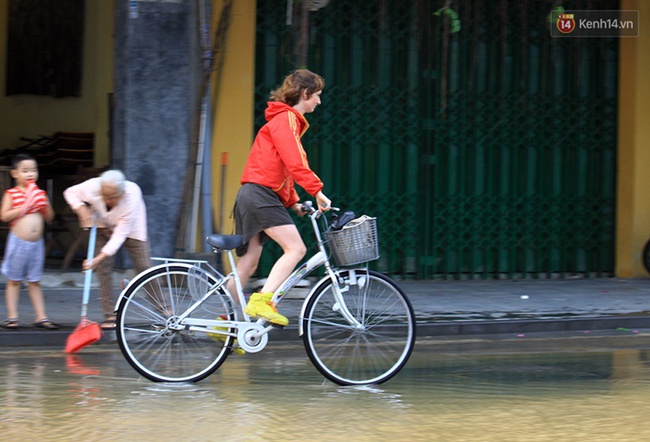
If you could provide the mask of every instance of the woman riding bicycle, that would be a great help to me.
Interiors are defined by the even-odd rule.
[[[276,311],[276,304],[297,284],[298,279],[325,265],[326,273],[314,286],[303,302],[297,325],[309,359],[324,377],[340,385],[359,385],[380,384],[393,377],[407,363],[416,339],[415,316],[409,300],[401,288],[387,276],[369,269],[367,263],[379,257],[375,217],[337,231],[328,231],[329,218],[320,213],[331,209],[331,201],[322,193],[323,183],[310,169],[300,138],[309,126],[304,116],[319,106],[324,80],[308,70],[298,70],[287,76],[280,87],[273,91],[265,113],[267,122],[258,132],[243,172],[234,210],[236,232],[242,236],[212,235],[206,239],[215,253],[225,251],[234,269],[225,277],[205,261],[169,260],[139,274],[123,291],[118,307],[116,336],[122,353],[136,371],[151,380],[162,382],[200,381],[215,372],[233,351],[239,354],[260,352],[267,344],[272,325],[288,325],[288,319]],[[316,199],[319,211],[311,211],[310,218],[318,248],[316,253],[294,270],[306,254],[306,248],[289,212],[289,207],[302,217],[304,213],[294,186],[294,182]],[[270,238],[282,246],[283,254],[274,265],[262,289],[252,294],[246,306],[243,288],[257,268],[264,244]],[[171,314],[162,314],[161,306],[172,305]],[[239,261],[235,264],[233,247],[238,246]],[[163,297],[151,296],[157,287]]]
[[[237,270],[244,288],[257,268],[265,242],[270,239],[279,244],[284,253],[274,264],[262,289],[252,294],[244,312],[250,316],[263,318],[274,324],[283,326],[288,324],[288,318],[278,313],[271,300],[273,293],[290,274],[306,253],[306,247],[287,209],[291,208],[299,216],[303,215],[299,198],[294,186],[294,181],[315,198],[320,211],[330,210],[331,201],[322,193],[323,183],[310,168],[300,138],[310,126],[303,114],[312,113],[321,102],[320,96],[324,86],[323,78],[307,69],[298,69],[286,77],[280,87],[272,91],[265,115],[267,122],[259,131],[255,139],[241,178],[241,187],[236,198],[234,210],[236,233],[244,236],[244,243],[237,251],[238,257]],[[236,293],[232,280],[228,287],[229,293]]]

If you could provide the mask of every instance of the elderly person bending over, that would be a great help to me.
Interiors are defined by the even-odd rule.
[[[118,170],[108,170],[99,176],[68,188],[63,193],[66,202],[77,213],[81,229],[91,228],[94,219],[97,228],[97,235],[95,255],[92,260],[85,260],[82,265],[84,271],[92,269],[97,271],[100,283],[102,309],[105,317],[101,328],[109,330],[115,328],[115,319],[112,273],[113,267],[113,256],[124,244],[138,273],[150,267],[150,254],[147,236],[147,221],[146,208],[140,187],[136,183],[126,180],[124,174]]]

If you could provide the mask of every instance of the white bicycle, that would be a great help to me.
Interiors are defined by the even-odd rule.
[[[416,321],[410,301],[398,285],[392,279],[361,264],[378,258],[378,245],[375,218],[362,217],[337,230],[331,230],[327,216],[306,205],[318,244],[318,252],[295,270],[273,295],[272,301],[278,306],[289,290],[316,268],[325,266],[325,275],[311,290],[304,300],[298,322],[298,331],[311,362],[328,379],[340,385],[380,384],[390,379],[402,369],[412,353],[416,336]],[[137,275],[122,292],[116,304],[117,320],[116,335],[122,353],[133,368],[143,376],[153,381],[170,382],[200,381],[217,370],[233,350],[239,347],[249,353],[260,352],[267,345],[270,331],[276,327],[262,319],[251,318],[242,310],[246,302],[232,251],[242,243],[242,236],[214,234],[205,239],[216,253],[226,250],[232,270],[228,275],[222,275],[205,261],[166,259],[161,263]],[[237,303],[225,288],[231,278],[235,280]],[[329,259],[328,248],[331,252],[336,266]],[[324,228],[321,234],[318,219]]]

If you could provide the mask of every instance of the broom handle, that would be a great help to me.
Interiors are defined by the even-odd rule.
[[[83,295],[81,317],[84,318],[87,316],[87,307],[89,300],[90,288],[92,280],[92,269],[90,269],[85,272],[85,278],[84,282]],[[96,227],[94,223],[90,230],[87,257],[88,260],[92,260],[94,257],[94,253],[96,238]]]

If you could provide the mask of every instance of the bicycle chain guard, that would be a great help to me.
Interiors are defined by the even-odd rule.
[[[268,342],[268,333],[264,332],[264,328],[261,324],[255,323],[246,323],[239,325],[237,334],[238,344],[242,349],[248,353],[257,353],[264,349]]]

